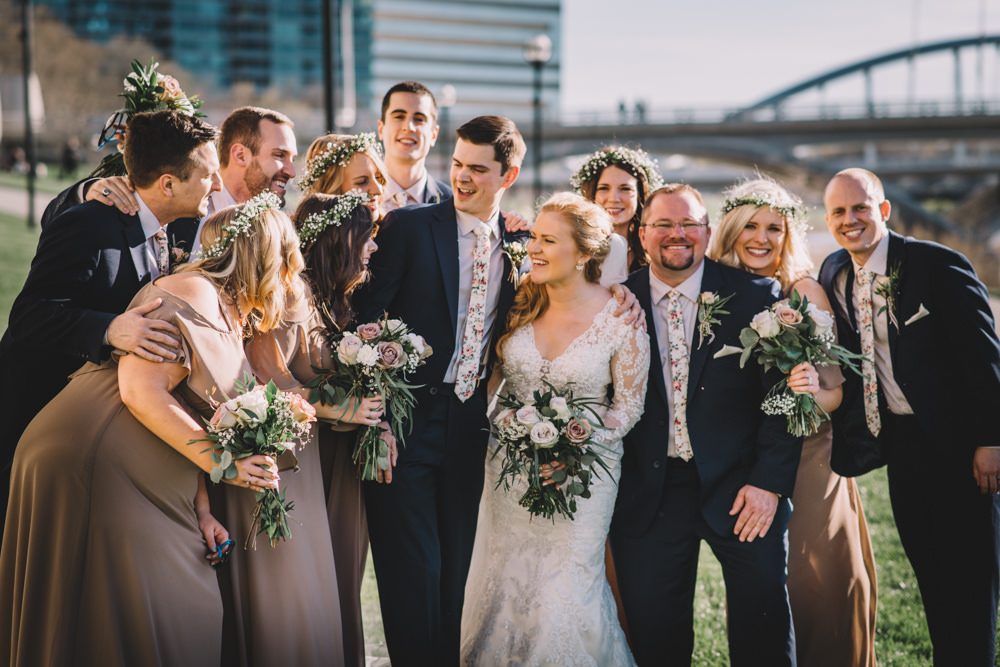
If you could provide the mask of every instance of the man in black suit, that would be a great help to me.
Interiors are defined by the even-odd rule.
[[[438,203],[452,196],[452,190],[447,184],[437,180],[427,172],[425,164],[428,153],[436,142],[439,130],[437,120],[438,110],[435,98],[427,87],[417,81],[404,81],[391,86],[382,99],[381,116],[378,122],[378,135],[384,146],[387,182],[382,204],[383,214],[404,206],[422,203]]]
[[[886,229],[891,209],[877,175],[855,167],[838,173],[828,184],[824,198],[829,229],[842,248],[825,259],[819,277],[836,311],[840,343],[867,356],[863,379],[848,373],[842,405],[833,415],[833,469],[844,475],[856,475],[886,463],[890,498],[899,535],[920,587],[937,665],[993,665],[1000,572],[1000,446],[995,419],[1000,400],[1000,348],[986,290],[965,257],[944,246],[899,235]]]
[[[693,607],[700,541],[706,540],[721,563],[726,581],[730,654],[733,664],[794,665],[795,648],[785,581],[787,524],[802,440],[788,435],[784,416],[766,416],[759,407],[770,387],[781,377],[763,373],[755,363],[739,368],[740,332],[754,316],[781,297],[777,282],[703,259],[710,235],[707,211],[700,194],[688,185],[672,184],[651,193],[644,207],[640,236],[651,265],[633,273],[626,283],[644,308],[653,351],[644,416],[625,438],[619,494],[611,529],[611,546],[633,652],[639,665],[690,665],[693,646]],[[699,304],[714,299],[731,298],[707,332],[698,318]]]
[[[8,328],[0,341],[0,363],[5,379],[0,385],[0,422],[3,433],[4,482],[20,435],[36,413],[66,385],[69,375],[87,361],[99,363],[115,348],[154,361],[173,359],[179,354],[176,327],[166,322],[144,317],[159,305],[157,301],[129,310],[125,310],[140,287],[162,273],[163,259],[169,261],[170,247],[164,258],[157,232],[172,219],[204,216],[210,193],[219,189],[218,159],[214,142],[218,133],[213,126],[179,112],[166,111],[134,116],[125,140],[125,162],[137,192],[139,214],[129,215],[93,201],[74,207],[52,220],[42,231],[28,277],[10,312]]]

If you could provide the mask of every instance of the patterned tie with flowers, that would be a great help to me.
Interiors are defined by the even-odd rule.
[[[484,328],[488,277],[490,264],[490,226],[481,222],[474,230],[476,237],[476,245],[474,250],[472,284],[469,302],[469,308],[464,330],[460,355],[458,362],[455,392],[458,398],[463,402],[473,395],[478,379]]]
[[[686,413],[689,373],[689,350],[686,342],[684,321],[680,300],[680,293],[674,289],[667,292],[668,300],[668,320],[669,354],[671,373],[674,447],[677,455],[685,461],[689,461],[693,456],[687,425]]]
[[[159,276],[168,275],[169,271],[169,244],[167,234],[162,225],[157,231],[154,237],[157,243],[157,253]]]
[[[872,272],[864,268],[860,268],[856,271],[858,291],[858,322],[860,330],[861,350],[864,357],[861,364],[864,381],[864,402],[867,425],[872,434],[877,436],[881,428],[881,422],[878,410],[877,376],[874,361],[874,333],[872,307]]]

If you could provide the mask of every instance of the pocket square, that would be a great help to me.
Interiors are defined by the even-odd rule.
[[[907,326],[929,315],[930,313],[923,304],[920,304],[918,311],[904,322],[904,326]]]
[[[737,347],[729,345],[725,345],[713,355],[713,359],[717,359],[736,354],[742,353],[742,348]]]

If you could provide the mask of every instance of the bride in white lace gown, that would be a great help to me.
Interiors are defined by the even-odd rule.
[[[529,281],[521,287],[508,320],[508,332],[500,341],[501,364],[494,376],[503,375],[504,390],[525,401],[547,381],[560,390],[571,386],[576,397],[604,397],[614,394],[602,417],[609,430],[599,431],[603,457],[610,469],[591,482],[592,498],[578,500],[574,521],[558,515],[554,521],[532,516],[517,502],[528,485],[522,478],[508,490],[496,487],[502,457],[487,457],[485,483],[462,620],[462,660],[465,665],[634,665],[605,574],[605,544],[617,493],[623,437],[642,415],[649,362],[648,336],[612,315],[617,302],[598,284],[601,260],[608,253],[610,222],[604,210],[578,196],[566,193],[553,196],[541,209],[528,247],[533,266]]]

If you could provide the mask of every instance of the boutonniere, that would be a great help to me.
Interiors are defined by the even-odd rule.
[[[730,295],[721,299],[718,294],[714,292],[705,291],[700,294],[697,301],[697,326],[699,334],[698,350],[707,338],[709,343],[713,341],[715,336],[712,330],[712,326],[721,323],[717,316],[728,315],[729,311],[722,309],[725,305],[734,295]]]
[[[880,315],[887,310],[890,321],[896,328],[899,332],[899,324],[897,316],[898,307],[898,300],[902,275],[901,263],[897,262],[889,271],[885,281],[879,282],[874,289],[874,293],[885,299],[885,305],[881,307],[876,315]]]
[[[528,253],[526,247],[520,241],[512,241],[503,243],[503,251],[510,261],[512,266],[509,278],[512,282],[517,283],[519,269],[527,257]]]

